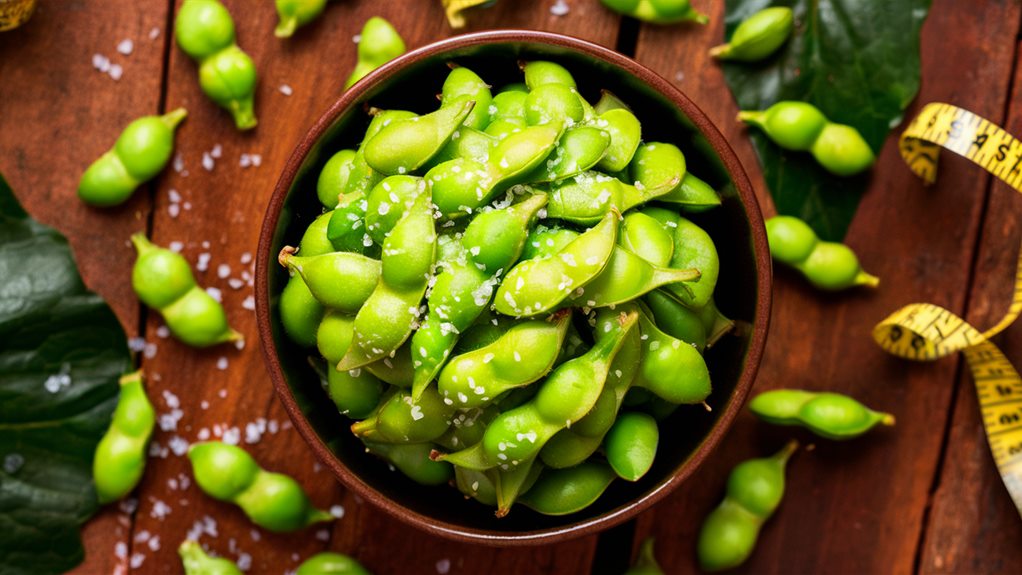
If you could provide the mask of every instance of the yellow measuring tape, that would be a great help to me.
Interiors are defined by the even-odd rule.
[[[35,8],[36,0],[0,0],[0,32],[16,28],[28,20],[31,16]]]
[[[981,332],[953,313],[939,306],[925,303],[911,304],[900,309],[874,327],[873,337],[883,349],[899,357],[920,361],[931,361],[962,350],[974,378],[985,431],[998,470],[1018,510],[1022,514],[1022,378],[1004,354],[989,340],[1012,324],[1022,311],[1022,249],[1020,252],[1012,302],[1005,316],[992,328]],[[1018,191],[1022,193],[1022,143],[998,126],[968,111],[948,104],[932,103],[925,106],[902,134],[899,143],[900,152],[907,165],[928,184],[935,182],[940,148],[945,148],[974,162]]]
[[[443,5],[449,22],[452,28],[458,29],[464,27],[466,23],[465,17],[461,12],[467,9],[490,2],[492,0],[442,0]]]

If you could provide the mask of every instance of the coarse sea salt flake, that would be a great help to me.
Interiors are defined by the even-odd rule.
[[[130,39],[125,39],[118,43],[116,50],[120,53],[124,55],[129,55],[133,52],[134,46],[134,42]]]

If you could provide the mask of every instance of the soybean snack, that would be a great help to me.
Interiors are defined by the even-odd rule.
[[[298,246],[283,246],[278,261],[292,275],[277,304],[285,335],[327,369],[321,384],[370,457],[380,459],[415,483],[439,489],[450,484],[503,517],[519,504],[539,514],[561,515],[579,512],[598,500],[609,487],[642,479],[656,460],[663,418],[674,412],[701,413],[713,387],[703,353],[734,324],[717,310],[713,297],[721,264],[713,239],[692,219],[722,203],[713,185],[700,178],[703,166],[689,165],[678,142],[643,141],[640,119],[622,99],[605,92],[595,106],[585,99],[569,69],[553,61],[521,61],[521,83],[495,87],[473,70],[453,61],[444,82],[422,87],[425,94],[440,94],[438,106],[412,110],[368,108],[364,134],[338,138],[336,149],[328,150],[312,196],[328,211],[309,221]],[[646,395],[627,405],[630,390]]]
[[[877,287],[880,279],[862,270],[857,257],[851,249],[841,243],[821,241],[806,222],[792,216],[775,216],[765,222],[771,256],[777,261],[785,264],[797,270],[817,288],[833,291],[859,286]]]
[[[361,32],[357,52],[357,64],[345,84],[345,88],[349,88],[366,75],[387,62],[403,54],[406,49],[405,42],[391,24],[385,19],[375,16],[367,20]]]
[[[814,392],[791,389],[780,389],[761,393],[749,403],[750,411],[765,421],[778,425],[796,425],[805,427],[816,434],[829,439],[842,440],[858,437],[878,425],[893,426],[896,420],[891,414],[873,411],[854,399],[844,395],[826,392]]]
[[[243,573],[235,563],[225,558],[209,556],[195,540],[186,540],[178,547],[178,553],[181,558],[185,575],[242,575]]]
[[[668,24],[689,21],[705,25],[709,20],[708,16],[693,9],[690,0],[601,0],[604,5],[618,13],[636,18],[643,21],[658,24]]]
[[[700,531],[697,546],[697,554],[700,565],[704,571],[718,571],[733,568],[743,563],[751,554],[754,549],[760,529],[781,503],[785,488],[785,468],[788,460],[798,447],[797,441],[791,441],[777,453],[767,458],[747,460],[734,468],[728,478],[725,500],[707,516]]]
[[[837,176],[851,176],[869,169],[875,161],[874,152],[862,136],[854,127],[829,121],[819,109],[809,103],[793,101],[780,101],[763,111],[741,111],[738,115],[738,120],[757,127],[779,146],[789,150],[810,152],[820,165]]]
[[[120,395],[110,426],[97,446],[93,462],[93,474],[99,503],[104,504],[121,499],[133,490],[141,478],[146,464],[148,443],[155,425],[155,411],[144,391],[142,373],[138,371],[124,376],[120,380]]]
[[[740,24],[735,30],[728,43],[710,49],[710,55],[718,59],[752,62],[764,59],[778,50],[791,35],[794,20],[792,10],[787,7],[770,7],[755,13]]]
[[[279,22],[274,31],[275,36],[282,38],[291,37],[297,28],[313,21],[321,15],[327,5],[327,0],[276,0],[275,3],[279,18]]]
[[[130,123],[118,138],[113,148],[105,153],[90,166],[82,176],[78,188],[78,198],[91,205],[105,207],[121,204],[131,196],[138,186],[154,177],[165,168],[173,153],[175,129],[187,115],[185,108],[179,108],[160,116],[145,116]]]
[[[297,530],[319,522],[329,521],[334,518],[330,513],[314,508],[300,485],[289,476],[264,470],[248,453],[239,447],[215,441],[192,444],[187,454],[191,461],[195,480],[202,491],[215,499],[232,502],[239,506],[253,523],[274,532],[284,532]]]
[[[184,343],[196,347],[206,347],[242,339],[241,334],[230,328],[222,305],[197,284],[187,261],[180,254],[153,244],[140,232],[131,238],[138,255],[132,273],[132,285],[136,294],[142,302],[160,312],[172,334]]]
[[[254,95],[257,78],[255,66],[252,60],[236,43],[234,22],[228,10],[217,0],[185,0],[175,20],[175,36],[179,47],[199,64],[199,83],[204,93],[217,104],[231,113],[239,130],[253,129],[257,124],[254,108]]]
[[[295,570],[295,575],[372,575],[358,561],[344,554],[333,552],[322,552],[307,559]]]

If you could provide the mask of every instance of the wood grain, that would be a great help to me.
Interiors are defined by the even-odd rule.
[[[42,2],[31,20],[19,29],[0,35],[0,169],[25,208],[38,220],[58,228],[69,240],[86,284],[109,302],[130,336],[138,335],[139,307],[130,286],[132,251],[127,239],[133,231],[143,230],[150,206],[149,185],[142,188],[125,205],[112,209],[90,209],[75,197],[79,178],[90,163],[111,147],[124,126],[137,117],[156,112],[160,96],[166,6],[159,2],[147,7],[130,0],[112,0],[108,2]],[[131,517],[113,506],[99,512],[82,530],[87,557],[77,573],[110,573],[127,561],[114,553],[117,543],[127,544]],[[93,54],[103,55],[123,69],[119,81],[93,67]],[[127,38],[135,44],[130,55],[117,53],[117,44]],[[148,37],[154,28],[161,30],[155,40]]]
[[[883,278],[878,291],[828,295],[810,290],[800,279],[782,269],[776,275],[772,327],[756,391],[788,386],[849,393],[869,405],[895,413],[899,422],[895,430],[877,430],[869,438],[842,444],[818,440],[807,434],[763,425],[747,415],[739,420],[715,459],[654,512],[640,518],[635,543],[648,534],[675,544],[658,548],[670,572],[689,572],[695,569],[693,545],[702,518],[719,501],[727,472],[740,460],[773,452],[791,435],[815,447],[797,454],[791,464],[787,499],[770,526],[763,531],[755,554],[741,571],[763,573],[818,572],[911,573],[941,447],[959,360],[923,365],[908,364],[886,356],[868,337],[875,322],[910,301],[931,301],[959,311],[963,309],[986,181],[968,166],[947,162],[938,187],[928,191],[906,170],[889,137],[847,240],[857,251],[865,268]],[[1000,48],[999,38],[1013,38],[1018,29],[1018,4],[991,3],[984,11],[967,14],[953,11],[953,2],[937,0],[923,32],[923,87],[909,118],[920,102],[951,101],[997,119],[1003,109],[1013,62],[1013,54]],[[679,33],[668,51],[665,40],[656,42],[657,51],[643,52],[646,32],[640,37],[640,61],[661,69],[685,57],[700,78],[684,88],[714,118],[733,118],[736,109],[730,98],[722,98],[715,69],[695,63],[710,41],[697,42]],[[959,38],[954,51],[947,50],[947,38]],[[713,15],[720,26],[719,7]]]
[[[919,570],[923,573],[1007,573],[1015,571],[1022,562],[1022,548],[1017,544],[1022,538],[1022,522],[996,470],[983,429],[973,378],[967,369],[962,369],[946,454],[940,472],[920,559]],[[967,310],[967,320],[982,330],[1003,318],[1011,299],[1020,241],[1022,237],[1022,207],[1018,193],[1003,182],[993,179],[973,274],[973,286]],[[1022,133],[1022,102],[1018,98],[1022,85],[1022,72],[1016,67],[1007,121],[999,124],[1015,135]],[[1016,324],[995,340],[1006,356],[1017,361],[1022,355],[1022,333]],[[943,154],[942,163],[966,163],[950,154]],[[969,166],[978,176],[982,173],[977,167]]]

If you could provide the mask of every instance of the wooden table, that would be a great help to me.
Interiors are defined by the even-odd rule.
[[[695,571],[693,540],[703,516],[719,501],[726,472],[739,460],[773,451],[792,433],[741,416],[720,450],[686,485],[637,520],[605,534],[534,549],[499,550],[454,543],[418,532],[352,497],[318,464],[287,420],[267,377],[256,336],[249,262],[267,200],[292,146],[339,92],[356,56],[352,38],[372,14],[389,18],[413,48],[452,34],[436,1],[350,0],[332,3],[320,21],[286,42],[272,37],[276,15],[270,0],[224,0],[235,17],[240,42],[259,67],[258,129],[244,135],[199,92],[194,64],[173,43],[170,32],[178,2],[155,0],[41,0],[38,12],[26,27],[0,36],[0,169],[30,212],[69,236],[87,284],[110,301],[129,333],[153,344],[143,360],[157,412],[167,415],[177,399],[183,416],[155,432],[155,452],[137,494],[137,505],[110,506],[83,529],[88,557],[76,573],[179,572],[175,548],[191,529],[221,555],[251,558],[251,572],[282,573],[317,551],[332,549],[353,554],[377,573],[620,573],[640,541],[653,534],[661,561],[668,573]],[[746,571],[778,573],[1018,572],[1022,559],[1022,524],[995,471],[981,428],[972,381],[960,358],[913,365],[887,356],[869,338],[872,325],[909,301],[938,302],[982,327],[997,320],[1007,304],[1022,225],[1017,194],[964,161],[945,157],[938,186],[927,190],[902,164],[892,137],[885,146],[847,241],[882,282],[880,290],[831,295],[816,293],[788,272],[777,273],[771,334],[756,389],[796,386],[845,392],[897,415],[898,427],[840,445],[795,433],[816,448],[799,454],[790,469],[788,498],[763,533]],[[707,112],[733,143],[758,188],[765,211],[772,212],[751,147],[734,120],[735,108],[718,68],[707,60],[706,48],[722,38],[723,2],[692,1],[712,15],[711,25],[655,28],[621,20],[592,0],[568,0],[569,14],[553,15],[553,0],[503,0],[495,8],[473,14],[470,30],[504,27],[535,28],[579,36],[628,53],[674,82]],[[929,101],[953,101],[1022,135],[1022,82],[1016,45],[1022,12],[1019,2],[935,0],[922,42],[923,87],[909,115]],[[332,525],[286,537],[253,529],[238,510],[205,497],[189,481],[189,465],[173,448],[217,432],[233,434],[265,464],[299,478],[320,506],[342,505],[345,517]],[[190,262],[209,261],[198,281],[221,289],[231,322],[248,337],[248,347],[197,351],[157,335],[160,319],[140,307],[129,284],[133,253],[126,238],[141,229],[163,246],[178,241]],[[117,210],[90,210],[74,198],[77,178],[131,119],[182,106],[191,112],[177,137],[180,164]],[[997,339],[1010,358],[1022,359],[1022,328],[1017,326]],[[119,81],[93,67],[95,53],[122,67]],[[242,168],[241,154],[258,154],[261,165]],[[203,156],[220,150],[211,171],[203,167]],[[130,55],[116,50],[126,38],[134,42]]]

